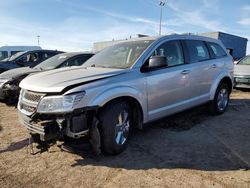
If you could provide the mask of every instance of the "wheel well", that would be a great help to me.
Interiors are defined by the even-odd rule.
[[[221,81],[220,83],[224,83],[228,85],[229,91],[230,94],[232,91],[232,85],[233,87],[231,79],[228,77],[224,77]]]
[[[142,129],[143,127],[143,112],[142,108],[140,104],[137,100],[137,99],[134,98],[129,96],[125,96],[123,97],[119,97],[111,100],[105,104],[102,108],[105,108],[106,106],[111,104],[112,103],[119,101],[124,101],[128,103],[132,110],[133,116],[133,124],[135,128]]]

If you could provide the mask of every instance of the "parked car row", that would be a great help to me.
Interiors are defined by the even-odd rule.
[[[51,50],[32,50],[30,51],[19,52],[13,55],[9,58],[5,59],[4,60],[0,62],[0,73],[5,72],[5,71],[21,67],[33,67],[37,65],[43,61],[49,58],[63,52]]]
[[[35,66],[18,68],[0,74],[0,98],[4,100],[18,101],[18,113],[21,124],[26,127],[34,141],[41,145],[58,139],[62,140],[66,138],[77,139],[88,136],[96,153],[118,154],[124,150],[128,142],[132,128],[142,129],[145,124],[163,117],[203,104],[207,104],[211,113],[217,115],[225,112],[229,101],[229,97],[233,87],[249,86],[250,82],[248,68],[250,67],[249,56],[241,60],[235,67],[235,75],[233,75],[234,65],[232,58],[220,41],[206,37],[187,35],[170,35],[161,37],[148,37],[128,40],[106,48],[95,55],[91,53],[63,53],[59,52],[54,56]],[[14,60],[20,64],[30,66],[30,65]]]
[[[93,53],[82,53],[78,52],[72,53],[50,52],[49,54],[54,56],[45,60],[40,63],[39,64],[39,60],[36,62],[30,62],[22,65],[27,65],[33,63],[35,63],[31,65],[35,65],[37,66],[22,67],[10,70],[0,74],[0,99],[3,100],[7,100],[7,102],[16,103],[18,98],[20,89],[19,86],[20,81],[30,74],[38,73],[39,72],[46,71],[63,67],[74,66],[79,66],[81,65],[92,56],[93,56]],[[48,54],[48,51],[40,51],[40,56],[45,56],[45,54]],[[29,54],[29,55],[34,53],[34,51],[29,51],[31,52],[26,52],[23,54]],[[36,50],[35,53],[39,53]],[[20,60],[15,60],[18,61]]]

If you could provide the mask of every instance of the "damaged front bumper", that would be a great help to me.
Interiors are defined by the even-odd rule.
[[[89,134],[89,130],[90,130],[93,118],[95,115],[97,107],[90,108],[86,108],[79,110],[79,109],[67,114],[56,114],[50,115],[36,114],[36,113],[31,116],[27,116],[20,111],[18,111],[19,120],[22,125],[24,125],[31,134],[39,135],[41,141],[47,142],[52,140],[56,140],[65,136],[70,137],[76,139],[83,137]]]

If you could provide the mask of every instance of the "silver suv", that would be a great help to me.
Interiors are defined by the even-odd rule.
[[[92,57],[81,67],[64,68],[40,73],[27,77],[20,83],[21,91],[18,106],[19,115],[21,123],[26,127],[36,142],[42,143],[61,138],[69,137],[77,139],[88,136],[97,153],[101,151],[110,154],[117,154],[123,151],[127,144],[132,128],[142,129],[144,124],[149,122],[184,110],[202,104],[209,103],[209,109],[214,114],[221,114],[226,110],[229,100],[229,96],[232,90],[233,60],[220,41],[205,37],[185,35],[170,35],[156,38],[141,38],[127,41],[107,48]]]

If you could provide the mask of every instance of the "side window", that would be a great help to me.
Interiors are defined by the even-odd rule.
[[[48,59],[50,57],[51,57],[50,53],[46,52],[40,52],[39,55],[40,55],[41,61]]]
[[[203,41],[193,40],[186,40],[186,45],[188,49],[190,59],[190,63],[194,63],[210,59],[209,53],[207,48],[204,42]]]
[[[8,57],[8,52],[6,51],[0,51],[0,60],[2,60]]]
[[[85,63],[91,56],[89,55],[85,55],[87,56],[83,56],[79,57],[76,65],[79,66]]]
[[[25,54],[21,56],[18,60],[20,63],[27,63],[29,54]]]
[[[37,53],[32,53],[27,56],[28,60],[28,62],[37,62],[39,59],[39,54]]]
[[[47,58],[49,58],[58,54],[59,53],[48,52],[50,53],[46,53],[44,57]]]
[[[224,57],[227,56],[226,52],[223,50],[221,46],[215,43],[211,43],[209,42],[208,44],[212,50],[216,58]]]
[[[11,51],[10,54],[11,52],[11,56],[21,51]]]
[[[61,67],[72,66],[79,66],[81,65],[88,60],[91,56],[87,55],[83,55],[85,56],[79,56],[69,60],[62,65]]]
[[[39,58],[38,53],[28,53],[30,54],[26,54],[22,56],[19,60],[21,63],[28,63],[37,62]]]
[[[43,60],[44,58],[44,60],[50,57],[50,54],[45,52],[45,53],[40,54],[43,56],[41,56]]]
[[[80,57],[76,57],[69,60],[64,63],[61,67],[72,66],[77,66],[81,65],[82,59],[82,57],[78,56]]]
[[[165,56],[166,58],[166,64],[169,66],[173,66],[177,65],[184,64],[184,60],[182,48],[179,41],[170,41],[163,44],[155,50],[151,56]]]

